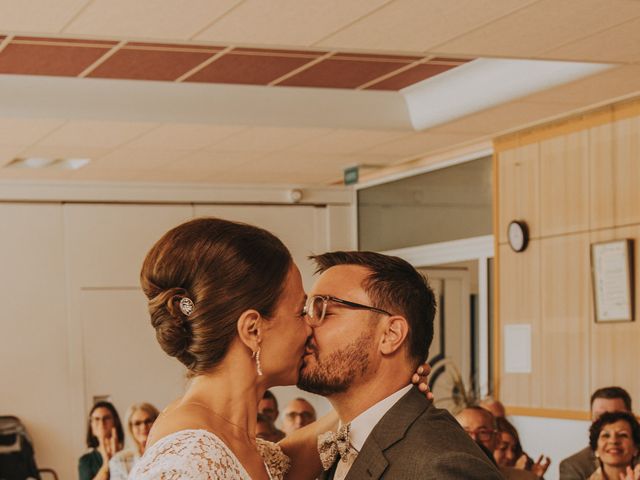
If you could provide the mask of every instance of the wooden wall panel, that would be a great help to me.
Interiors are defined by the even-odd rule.
[[[615,210],[614,193],[616,185],[614,175],[613,125],[609,123],[589,129],[589,191],[590,229],[597,229],[611,227],[615,224]]]
[[[539,407],[541,403],[541,386],[543,379],[540,375],[540,323],[540,241],[533,240],[524,252],[516,253],[507,245],[500,245],[499,250],[500,259],[499,266],[499,277],[501,293],[499,300],[499,313],[501,321],[501,329],[510,324],[532,324],[532,364],[533,374],[505,373],[503,363],[500,373],[500,399],[508,405],[515,405],[529,407]],[[504,359],[504,345],[500,344],[501,356]],[[503,333],[500,337],[504,340]]]
[[[589,290],[590,286],[589,237],[587,233],[545,239],[541,240],[541,258],[542,342],[544,349],[541,366],[545,378],[540,386],[543,391],[543,403],[546,408],[570,409],[588,409],[589,387],[589,333],[589,321],[591,314]]]
[[[614,139],[615,171],[615,186],[616,225],[628,225],[640,222],[640,116],[615,122],[613,126]]]
[[[626,388],[634,399],[640,398],[640,376],[637,371],[640,364],[640,322],[638,318],[638,306],[636,303],[635,322],[595,323],[591,315],[591,389],[614,385]],[[635,249],[637,253],[640,242],[640,226],[611,229],[592,233],[591,242],[599,242],[617,239],[633,238],[635,245]],[[640,255],[635,254],[635,265],[636,279],[640,269]],[[636,281],[635,290],[635,299],[640,298],[640,282]]]
[[[500,244],[506,242],[506,232],[509,222],[515,219],[525,219],[528,224],[531,238],[539,237],[539,149],[538,144],[534,144],[502,152],[498,156],[499,174],[499,186],[500,206],[498,218],[498,236]]]
[[[583,131],[542,141],[540,145],[540,232],[541,236],[564,234],[587,230],[589,226],[589,218],[588,131]]]

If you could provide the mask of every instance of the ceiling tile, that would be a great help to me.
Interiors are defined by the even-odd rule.
[[[65,120],[49,119],[27,119],[5,118],[0,118],[0,145],[22,145],[25,147],[36,142],[64,124]]]
[[[261,54],[251,55],[250,53],[233,51],[224,55],[186,79],[187,82],[228,83],[244,84],[265,85],[302,66],[317,58],[320,54],[293,55],[277,54]]]
[[[331,57],[316,64],[282,81],[277,85],[290,86],[298,86],[328,88],[355,88],[379,77],[390,73],[406,65],[408,63],[398,61],[392,62],[379,60],[373,61]]]
[[[189,39],[240,2],[240,0],[190,0],[186,6],[184,1],[176,0],[94,0],[89,5],[64,31],[68,33],[100,36],[176,40]]]
[[[217,52],[214,48],[211,52],[203,51],[188,51],[172,49],[147,49],[140,47],[125,47],[119,50],[91,72],[88,77],[173,81],[211,57]]]
[[[640,66],[636,65],[618,67],[592,76],[538,93],[526,98],[526,100],[540,102],[570,103],[585,106],[596,104],[621,97],[640,93]]]
[[[98,47],[66,44],[24,43],[14,40],[0,52],[0,73],[63,76],[77,76],[111,49],[111,46]]]
[[[288,128],[266,127],[253,127],[226,138],[216,143],[207,149],[213,151],[231,151],[248,152],[250,151],[266,153],[277,150],[282,150],[311,139],[328,133],[329,129],[311,128]]]
[[[0,2],[0,30],[18,32],[47,33],[58,33],[90,0],[33,0],[18,2],[5,0]]]
[[[631,0],[610,0],[606,2],[599,0],[541,0],[525,8],[452,40],[433,47],[434,51],[447,55],[465,54],[470,55],[529,57],[536,56],[553,48],[581,38],[636,17],[640,16],[640,2]]]
[[[212,174],[223,172],[255,160],[263,155],[262,153],[244,152],[213,152],[204,150],[191,153],[175,162],[174,164],[166,167],[165,169],[170,169],[174,171],[188,171]]]
[[[475,135],[463,133],[434,133],[427,131],[418,133],[396,140],[382,144],[367,150],[363,153],[378,155],[397,155],[406,158],[422,155],[433,150],[448,147],[452,147],[472,139]]]
[[[482,2],[480,7],[478,0],[397,0],[388,4],[369,15],[315,44],[322,47],[341,49],[364,49],[368,50],[422,52],[432,46],[446,41],[491,21],[530,3],[536,0],[494,0]]]
[[[76,181],[80,180],[87,181],[122,182],[134,182],[147,181],[145,176],[149,174],[150,170],[134,170],[123,168],[114,169],[110,168],[102,169],[85,167],[69,173],[69,179]]]
[[[322,0],[280,0],[268,2],[261,0],[247,0],[198,35],[195,39],[236,44],[250,44],[307,46],[381,6],[390,0]]]
[[[69,180],[74,172],[70,170],[55,168],[32,169],[22,168],[0,168],[0,179],[31,180]]]
[[[19,156],[20,153],[23,149],[23,147],[17,146],[4,145],[0,145],[0,169],[5,165],[6,165]]]
[[[217,125],[195,124],[163,124],[127,144],[128,148],[139,148],[158,149],[162,148],[192,150],[200,149],[214,144],[219,141],[246,128],[247,127]]]
[[[114,148],[143,134],[155,126],[154,124],[146,123],[142,123],[95,121],[70,121],[49,135],[38,142],[37,145],[43,146],[66,147],[83,147]]]
[[[547,51],[540,57],[558,59],[569,59],[599,62],[620,62],[627,63],[640,61],[640,17],[623,24],[589,36],[584,38]]]
[[[369,90],[388,90],[397,91],[426,79],[445,72],[455,67],[455,65],[431,64],[419,64],[409,69],[387,78],[368,87]]]
[[[99,158],[109,153],[110,149],[90,147],[67,147],[33,146],[23,150],[20,155],[23,157],[38,157],[54,159],[71,158],[87,158],[94,162]]]
[[[406,131],[386,131],[364,130],[340,129],[342,130],[334,130],[325,135],[315,138],[292,147],[288,150],[293,152],[347,155],[359,151],[409,135],[411,134]]]
[[[189,153],[189,151],[168,149],[154,149],[124,148],[124,147],[115,150],[97,160],[90,165],[91,169],[98,169],[103,170],[110,169],[145,170],[159,168],[176,161]]]

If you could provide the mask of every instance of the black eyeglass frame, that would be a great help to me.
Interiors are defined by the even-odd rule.
[[[361,304],[329,295],[312,295],[306,301],[304,309],[305,318],[310,326],[316,327],[322,324],[324,320],[328,303],[330,301],[353,308],[373,311],[385,315],[392,316],[392,314],[382,309],[375,307]],[[313,311],[308,308],[312,305],[316,298],[321,298],[323,301],[323,306],[321,315],[319,320],[316,321],[313,315]],[[307,321],[311,319],[311,322]]]

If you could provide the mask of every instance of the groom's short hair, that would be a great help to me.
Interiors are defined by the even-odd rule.
[[[406,261],[400,258],[367,251],[335,251],[309,257],[317,263],[316,273],[321,273],[332,267],[340,265],[358,265],[366,268],[371,272],[362,286],[376,307],[405,317],[409,325],[409,331],[407,339],[408,352],[416,366],[427,359],[428,351],[433,338],[433,327],[436,305],[435,297],[426,277]]]

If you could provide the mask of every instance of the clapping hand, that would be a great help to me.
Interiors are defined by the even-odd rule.
[[[531,466],[530,471],[535,474],[538,478],[542,478],[550,465],[551,461],[549,457],[545,457],[544,455],[540,455],[537,461]]]
[[[640,465],[637,465],[632,471],[631,467],[627,467],[626,474],[621,473],[620,476],[620,480],[640,480]]]
[[[429,388],[427,381],[429,375],[431,371],[431,366],[425,362],[418,367],[412,377],[412,383],[417,385],[419,390],[424,393],[427,399],[433,400],[433,395]]]

